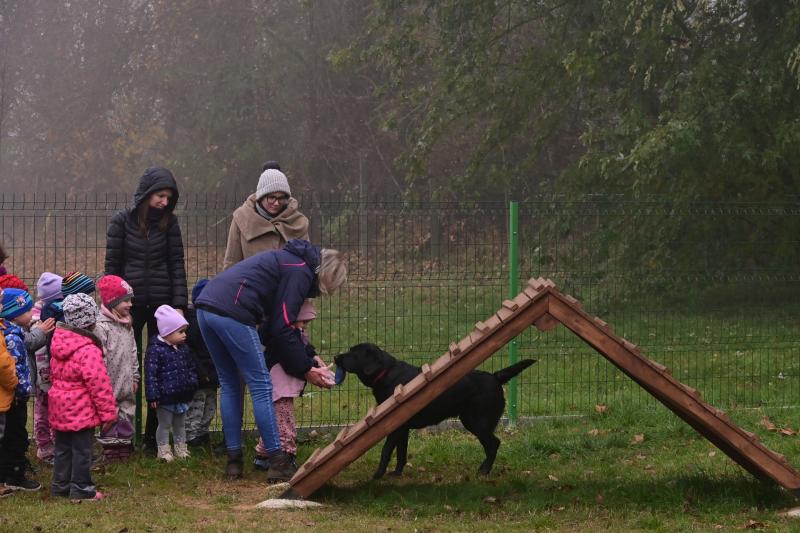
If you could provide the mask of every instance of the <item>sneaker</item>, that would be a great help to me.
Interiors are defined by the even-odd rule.
[[[25,478],[11,482],[7,480],[5,484],[5,487],[14,491],[36,491],[40,490],[42,485],[37,481]]]
[[[105,499],[105,495],[100,491],[96,491],[93,497],[85,498],[71,498],[70,501],[72,503],[78,503],[98,501]]]
[[[253,463],[254,469],[258,470],[267,471],[269,470],[270,463],[268,457],[259,455],[256,455]]]
[[[11,496],[15,492],[13,489],[6,487],[3,485],[4,486],[0,486],[0,498],[5,498]]]
[[[297,470],[297,467],[292,456],[282,451],[280,451],[269,458],[270,465],[267,474],[267,483],[276,483],[288,481],[293,477]]]

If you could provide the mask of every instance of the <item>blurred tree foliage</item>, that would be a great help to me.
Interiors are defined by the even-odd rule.
[[[578,203],[553,218],[551,231],[565,239],[591,239],[592,245],[571,249],[573,265],[592,264],[593,275],[610,276],[625,265],[639,269],[645,288],[668,288],[692,280],[723,280],[729,272],[773,272],[799,260],[797,211],[800,194],[800,3],[795,0],[552,0],[487,2],[480,0],[375,0],[368,31],[340,56],[378,65],[388,82],[384,87],[387,129],[398,132],[406,148],[399,159],[413,193],[455,199],[511,196],[521,199],[543,194]],[[588,213],[597,212],[602,225],[578,226]],[[723,217],[716,202],[738,203]],[[790,216],[771,216],[763,204],[773,204],[774,209]]]

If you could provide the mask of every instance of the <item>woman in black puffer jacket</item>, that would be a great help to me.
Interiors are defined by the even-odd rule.
[[[105,262],[105,273],[120,276],[132,286],[134,294],[134,304],[131,310],[134,333],[141,363],[143,327],[147,325],[148,337],[158,332],[154,312],[161,305],[169,305],[181,311],[187,307],[188,297],[182,238],[177,218],[173,212],[179,197],[177,185],[173,175],[167,168],[151,167],[141,176],[132,207],[117,212],[112,218],[108,227]],[[144,446],[155,448],[155,414],[148,412],[144,441]]]

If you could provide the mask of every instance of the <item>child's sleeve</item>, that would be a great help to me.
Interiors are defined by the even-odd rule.
[[[14,360],[7,349],[4,336],[0,334],[0,387],[12,392],[18,384],[18,380],[16,372]]]
[[[147,403],[154,402],[159,400],[158,371],[160,360],[160,354],[157,345],[153,344],[147,350],[144,361],[145,371],[145,391]]]
[[[111,383],[103,358],[101,350],[92,344],[81,349],[83,360],[80,366],[83,380],[99,418],[103,423],[116,420],[118,413]]]
[[[28,353],[33,354],[41,348],[47,343],[47,334],[41,329],[37,327],[31,327],[30,330],[24,333],[24,342]]]
[[[140,368],[138,358],[138,353],[134,342],[130,350],[129,358],[130,358],[132,369],[132,374],[135,382],[139,383],[140,377]]]

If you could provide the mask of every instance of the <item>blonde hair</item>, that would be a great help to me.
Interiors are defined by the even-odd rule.
[[[321,262],[318,276],[320,292],[324,295],[329,295],[333,293],[345,283],[347,278],[347,267],[342,255],[339,251],[332,249],[321,249]]]

